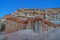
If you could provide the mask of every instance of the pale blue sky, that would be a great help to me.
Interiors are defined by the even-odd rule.
[[[2,17],[8,14],[10,14],[14,12],[14,11],[19,9],[22,8],[55,8],[60,7],[60,0],[0,0],[0,17]]]

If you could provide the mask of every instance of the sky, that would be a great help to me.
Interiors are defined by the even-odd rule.
[[[23,8],[40,8],[38,9],[43,8],[56,8],[60,7],[60,0],[0,0],[0,18],[5,16],[5,15],[14,13],[16,10]]]

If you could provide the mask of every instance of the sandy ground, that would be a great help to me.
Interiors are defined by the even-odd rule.
[[[4,38],[4,32],[0,32],[0,40],[3,40]]]
[[[31,30],[25,30],[19,31],[14,33],[8,34],[4,36],[4,33],[0,33],[0,40],[4,40],[2,39],[6,38],[6,40],[55,40],[60,40],[60,28],[56,28],[56,29],[43,35],[42,38],[44,39],[41,39],[41,38],[40,34],[36,33]]]
[[[44,34],[43,39],[44,40],[60,40],[60,28],[56,28],[56,29],[52,31],[47,33],[48,34]]]
[[[40,34],[36,33],[32,30],[21,30],[23,31],[19,31],[14,33],[9,34],[5,36],[6,40],[40,40]]]

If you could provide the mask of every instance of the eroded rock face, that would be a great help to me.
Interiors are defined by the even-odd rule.
[[[40,34],[36,33],[32,30],[24,30],[20,31],[13,33],[5,35],[5,39],[8,40],[40,40]]]

